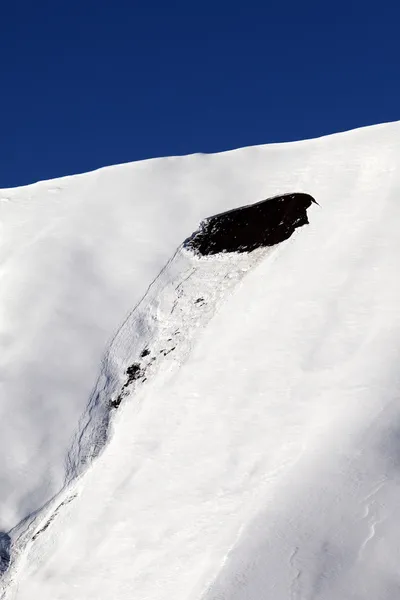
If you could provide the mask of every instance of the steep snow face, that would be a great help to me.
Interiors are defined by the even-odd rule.
[[[269,250],[263,248],[250,254],[220,254],[212,258],[199,257],[184,247],[180,247],[150,288],[142,300],[129,316],[113,340],[103,362],[101,373],[69,454],[67,474],[69,481],[82,473],[98,454],[108,439],[110,422],[116,409],[127,399],[136,393],[147,380],[159,379],[185,363],[201,331],[207,326],[222,300],[227,296],[250,269],[255,267]]]
[[[301,228],[282,244],[250,253],[197,258],[182,252],[175,256],[146,306],[140,304],[110,346],[113,375],[94,388],[117,406],[109,443],[82,478],[72,481],[25,530],[16,528],[16,561],[3,579],[7,598],[78,599],[104,598],[201,599],[394,598],[400,591],[399,564],[399,373],[400,305],[399,172],[400,125],[396,123],[301,143],[250,148],[219,155],[167,159],[117,167],[74,178],[0,192],[2,233],[2,407],[3,445],[2,526],[5,531],[49,499],[63,483],[65,462],[71,437],[79,427],[84,412],[109,339],[181,243],[206,216],[293,190],[311,193],[321,205],[309,208],[310,226]],[[81,458],[97,455],[94,445],[78,435],[68,456],[70,472],[78,472]],[[175,319],[182,323],[185,334],[172,351]],[[161,356],[156,367],[149,362],[156,355]],[[114,402],[125,384],[122,402]]]
[[[201,227],[182,244],[152,284],[140,303],[136,306],[114,338],[103,361],[101,373],[80,425],[67,462],[67,480],[72,480],[92,462],[107,441],[112,410],[119,407],[124,398],[131,395],[138,384],[154,377],[162,365],[169,364],[165,357],[172,355],[174,365],[178,367],[185,363],[201,330],[209,323],[224,298],[229,294],[248,271],[256,266],[277,242],[289,238],[298,227],[308,224],[306,209],[314,202],[313,198],[305,194],[291,194],[273,198],[214,216],[202,222]]]
[[[108,343],[123,320],[184,239],[197,228],[201,220],[217,212],[250,203],[275,194],[303,188],[297,175],[283,185],[272,175],[275,160],[265,161],[271,150],[254,148],[215,156],[194,156],[156,160],[109,168],[84,175],[35,184],[24,188],[0,191],[0,372],[1,422],[0,451],[4,459],[0,468],[0,530],[7,531],[38,508],[58,491],[63,483],[65,456],[98,375],[99,367]]]

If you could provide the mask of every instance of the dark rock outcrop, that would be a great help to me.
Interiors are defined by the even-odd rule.
[[[10,535],[4,532],[0,532],[0,576],[8,569],[10,562],[11,540]]]
[[[184,246],[192,250],[199,255],[211,255],[223,252],[250,252],[260,247],[275,245],[289,238],[297,228],[309,223],[307,215],[307,210],[315,200],[312,196],[304,193],[293,193],[274,197],[257,203],[228,211],[211,217],[202,222],[200,229],[184,242]]]

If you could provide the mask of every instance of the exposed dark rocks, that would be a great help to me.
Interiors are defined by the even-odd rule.
[[[110,400],[110,404],[109,402],[111,408],[116,409],[120,406],[123,396],[122,391],[117,397]]]
[[[131,383],[136,380],[140,378],[144,374],[141,368],[139,363],[134,363],[127,369],[126,373],[128,376],[126,383],[125,382],[124,387],[127,387]]]
[[[170,353],[174,351],[176,347],[175,346],[169,349],[170,350],[164,349],[160,350],[160,354],[163,354],[163,356],[167,356]]]
[[[307,210],[315,200],[310,194],[300,193],[293,193],[279,196],[213,216],[205,220],[198,231],[185,241],[184,246],[201,255],[211,255],[223,252],[250,252],[260,247],[275,245],[289,238],[298,227],[308,224]]]
[[[147,380],[145,376],[146,368],[141,366],[139,362],[135,362],[127,368],[126,373],[127,377],[125,382],[120,393],[116,397],[111,399],[109,402],[110,407],[115,409],[119,407],[124,397],[128,395],[127,388],[135,381],[140,380],[143,382]],[[142,352],[140,356],[145,357],[150,354],[150,350],[146,347]],[[150,361],[151,364],[155,359],[155,356]]]
[[[54,518],[55,517],[51,517],[43,526],[39,531],[32,536],[32,541],[35,541],[39,535],[45,531],[51,524],[51,523]]]
[[[32,541],[35,541],[52,523],[58,514],[61,508],[69,503],[76,498],[76,495],[74,495],[64,501],[60,504],[58,506],[54,511],[54,512],[50,517],[47,522],[45,522],[43,526],[32,536]]]
[[[11,543],[11,539],[9,535],[4,532],[0,532],[0,576],[8,569],[10,562]]]

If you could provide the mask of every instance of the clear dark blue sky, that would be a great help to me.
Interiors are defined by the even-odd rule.
[[[5,0],[0,3],[0,187],[14,186],[128,161],[165,155],[218,151],[246,145],[307,138],[379,122],[400,119],[400,81],[399,2],[374,3],[375,10],[369,11],[369,2],[309,2],[261,0],[257,2],[194,2],[115,0]]]

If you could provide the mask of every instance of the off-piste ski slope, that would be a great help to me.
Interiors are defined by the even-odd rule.
[[[10,552],[12,561],[1,579],[5,599],[93,599],[216,600],[391,599],[400,597],[400,285],[397,281],[400,263],[400,123],[393,123],[304,142],[249,148],[227,153],[145,161],[17,189],[0,191],[1,258],[1,449],[2,453],[0,511],[4,565]],[[198,257],[182,244],[206,217],[283,193],[306,192],[318,201],[307,209],[309,222],[280,244],[247,252]]]

